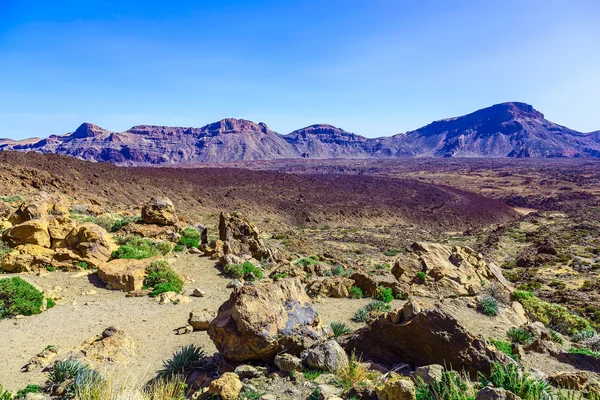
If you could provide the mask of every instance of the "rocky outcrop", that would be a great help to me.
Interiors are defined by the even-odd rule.
[[[141,217],[144,224],[153,224],[161,226],[170,226],[174,225],[179,221],[175,213],[175,208],[171,200],[167,198],[153,198],[142,207]]]
[[[311,346],[321,335],[318,316],[299,279],[285,279],[274,283],[257,286],[245,286],[234,289],[228,301],[219,308],[216,318],[211,321],[208,327],[208,334],[221,354],[228,360],[242,362],[252,360],[272,360],[276,354],[285,351],[291,354],[298,354],[303,349]]]
[[[307,351],[305,361],[309,367],[315,370],[321,370],[331,372],[339,371],[345,369],[349,364],[349,360],[347,355],[344,350],[336,340],[329,340],[313,347]]]
[[[111,256],[113,251],[118,248],[106,230],[95,224],[91,223],[85,223],[78,226],[69,233],[65,239],[69,248],[85,259],[87,263],[96,268],[108,260]]]
[[[2,240],[10,246],[14,247],[20,245],[30,244],[48,248],[51,248],[51,239],[49,234],[47,221],[39,219],[34,219],[12,227],[5,231],[2,236]]]
[[[217,243],[217,253],[220,257],[228,255],[243,256],[250,256],[258,261],[272,258],[273,254],[271,250],[266,247],[259,231],[254,224],[245,217],[238,213],[234,212],[230,213],[221,213],[219,223],[219,239],[220,243]]]
[[[492,282],[498,285],[499,289],[506,291],[507,297],[510,290],[510,285],[495,266],[486,262],[481,255],[469,248],[457,246],[451,247],[434,243],[415,242],[411,246],[408,253],[398,259],[392,269],[392,273],[403,286],[408,288],[411,295],[428,297],[433,296],[438,297],[473,296],[478,294]]]
[[[451,365],[454,370],[463,370],[476,377],[478,372],[489,374],[493,362],[498,361],[506,363],[511,362],[509,358],[469,332],[456,319],[432,305],[423,305],[419,307],[413,307],[410,300],[404,308],[421,309],[417,314],[400,309],[382,315],[364,328],[360,329],[346,339],[345,344],[346,351],[354,351],[365,359],[391,366],[403,362],[415,367],[433,364]]]
[[[307,292],[311,297],[315,297],[319,296],[323,297],[342,298],[348,298],[350,289],[354,284],[354,280],[341,276],[335,276],[337,277],[315,279],[307,284]]]
[[[116,290],[127,292],[138,291],[142,290],[145,278],[147,274],[146,269],[151,261],[146,259],[141,260],[121,259],[115,259],[100,265],[98,269],[98,277],[107,285],[107,289]]]

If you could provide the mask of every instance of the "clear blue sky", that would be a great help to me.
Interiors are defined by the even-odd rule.
[[[598,0],[417,1],[413,0],[267,1],[151,1],[56,1],[0,0],[0,137],[20,138],[72,132],[81,122],[91,122],[117,132],[138,124],[200,126],[229,116],[265,122],[281,134],[315,123],[329,123],[369,137],[394,134],[417,128],[434,120],[464,114],[496,103],[515,100],[529,103],[553,121],[581,131],[600,130],[600,4]]]

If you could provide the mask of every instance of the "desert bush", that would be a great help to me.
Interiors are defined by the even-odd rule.
[[[318,263],[319,262],[319,258],[316,256],[308,256],[310,257],[305,257],[300,259],[295,262],[295,265],[304,266],[314,265]]]
[[[561,345],[563,344],[563,339],[560,334],[553,330],[550,330],[551,341]]]
[[[392,288],[379,287],[375,297],[376,299],[381,301],[385,303],[389,303],[393,301],[394,297]]]
[[[350,298],[354,299],[358,299],[363,298],[363,291],[359,287],[353,286],[349,289],[349,294]]]
[[[491,338],[489,340],[494,346],[498,350],[502,352],[513,359],[517,361],[519,360],[519,355],[513,352],[512,348],[512,344],[508,342]]]
[[[0,279],[0,319],[12,316],[21,315],[28,316],[41,313],[42,311],[44,298],[43,294],[32,285],[19,277],[14,277],[10,278]]]
[[[550,385],[545,381],[534,379],[530,375],[523,371],[515,364],[504,364],[496,362],[492,366],[489,379],[480,374],[480,381],[483,386],[487,386],[490,382],[495,387],[503,388],[512,392],[524,400],[539,400],[548,398],[552,398]]]
[[[377,300],[375,300],[360,308],[356,311],[352,319],[357,322],[367,322],[371,319],[375,317],[379,314],[390,310],[391,308],[390,304]]]
[[[591,329],[590,323],[582,317],[573,315],[564,307],[554,304],[548,303],[537,298],[531,292],[521,291],[515,291],[513,295],[517,301],[521,303],[528,314],[534,319],[541,322],[545,325],[562,334],[571,335],[579,331]]]
[[[192,371],[205,368],[207,364],[207,360],[205,355],[201,348],[194,345],[189,345],[181,348],[181,349],[174,353],[171,359],[163,363],[163,369],[159,371],[158,376],[161,378],[167,378],[179,375],[180,376],[186,376]]]
[[[240,264],[227,264],[224,268],[224,272],[232,277],[237,279],[242,278],[249,281],[259,280],[263,278],[263,273],[261,268],[256,266],[249,261],[245,261],[244,263]]]
[[[582,341],[586,339],[589,339],[597,335],[596,331],[594,329],[590,328],[589,329],[585,329],[574,333],[571,337],[571,341],[576,343]]]
[[[467,383],[466,379],[463,379],[456,371],[444,371],[442,375],[441,381],[434,381],[430,384],[426,383],[421,377],[416,377],[416,400],[474,400],[475,394],[472,388]]]
[[[181,252],[185,250],[185,246],[180,244],[176,244],[173,248],[173,251],[176,252]]]
[[[308,369],[303,371],[303,375],[305,379],[309,381],[313,381],[326,372],[322,370],[312,370]]]
[[[488,316],[494,316],[498,315],[499,311],[499,303],[494,297],[490,296],[486,296],[478,301],[477,310],[481,313]]]
[[[384,255],[390,257],[396,256],[396,255],[402,251],[398,250],[388,250],[383,252]]]
[[[26,387],[18,391],[17,392],[15,396],[16,399],[20,399],[25,397],[27,393],[41,393],[41,387],[38,385],[32,384],[28,384]],[[0,394],[0,399],[2,399],[1,395]]]
[[[0,260],[4,258],[5,255],[9,253],[12,249],[4,241],[0,239]]]
[[[20,202],[24,202],[25,200],[22,196],[18,195],[8,195],[6,196],[0,196],[0,201],[10,203]]]
[[[416,275],[416,280],[421,283],[424,283],[426,281],[427,277],[426,273],[422,271],[419,271]]]
[[[507,331],[507,336],[513,343],[528,344],[532,342],[533,338],[532,334],[528,330],[524,328],[518,328],[512,327]]]
[[[347,271],[344,268],[344,267],[338,264],[332,266],[330,270],[332,276],[345,276],[347,275]]]
[[[147,267],[146,271],[147,275],[144,282],[144,288],[153,288],[152,296],[154,297],[162,293],[172,291],[178,293],[183,289],[184,281],[170,265],[166,260],[155,260]]]
[[[80,263],[79,261],[76,265],[81,268],[85,270],[89,269],[89,267],[87,263],[88,262],[82,261]]]
[[[200,244],[201,234],[195,228],[191,227],[185,227],[181,232],[181,238],[178,242],[179,245],[190,248],[195,247],[193,248],[198,248]]]
[[[336,338],[342,335],[352,332],[352,330],[349,326],[342,322],[336,321],[334,321],[329,324],[331,328],[335,338]]]
[[[129,259],[144,259],[153,257],[161,253],[159,248],[152,240],[135,236],[131,236],[124,239],[126,240],[117,250],[112,253],[112,258]]]
[[[346,367],[336,371],[337,385],[346,391],[364,382],[369,379],[374,379],[375,374],[366,367],[356,356],[354,352],[350,355],[348,364]]]
[[[278,280],[284,279],[288,277],[288,274],[286,273],[275,273],[273,276],[273,281],[280,281]]]
[[[48,378],[49,387],[52,390],[66,383],[65,392],[62,397],[66,399],[75,398],[82,399],[81,393],[85,392],[89,394],[92,389],[102,387],[106,381],[99,372],[91,368],[77,360],[67,360],[57,362],[52,368]],[[82,398],[94,398],[89,395]]]

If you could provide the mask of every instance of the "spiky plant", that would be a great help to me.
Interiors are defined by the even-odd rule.
[[[193,345],[188,345],[175,352],[170,360],[163,362],[163,369],[159,371],[158,375],[162,378],[189,374],[192,370],[201,369],[206,366],[207,360],[205,355],[201,348]]]
[[[575,333],[571,336],[571,341],[576,342],[580,342],[586,339],[588,339],[592,338],[597,335],[596,331],[594,329],[590,328],[591,329],[586,329],[579,331]]]
[[[330,322],[330,326],[333,332],[335,338],[336,338],[342,335],[352,332],[352,330],[349,326],[342,322],[336,321]]]
[[[365,307],[360,307],[362,308],[357,309],[354,314],[353,319],[356,322],[367,322],[370,313],[369,312]]]
[[[480,299],[477,306],[477,310],[481,313],[488,316],[494,316],[498,315],[499,311],[499,303],[493,296],[487,296],[482,299]]]
[[[48,379],[51,383],[59,385],[69,379],[75,379],[77,376],[85,371],[89,370],[89,367],[77,360],[70,360],[60,361],[55,364],[50,373]]]
[[[533,339],[533,335],[525,328],[519,328],[511,327],[507,333],[507,337],[514,343],[527,344],[531,343]]]

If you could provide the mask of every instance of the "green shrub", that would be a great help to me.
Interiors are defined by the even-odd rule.
[[[181,236],[190,239],[196,239],[200,240],[201,236],[200,232],[196,229],[192,227],[185,227],[181,232]]]
[[[300,259],[295,262],[295,265],[304,266],[315,265],[319,262],[319,258],[315,256],[308,256],[310,257],[305,257]]]
[[[95,370],[93,373],[89,367],[77,360],[66,360],[55,363],[50,372],[48,379],[50,388],[55,388],[67,382],[63,396],[66,399],[74,398],[78,389],[82,389],[82,386],[91,383],[91,376],[93,376],[97,379],[99,379],[99,375]]]
[[[383,252],[384,255],[390,257],[396,256],[396,255],[401,252],[398,250],[390,250]]]
[[[288,274],[286,273],[275,273],[273,276],[273,280],[275,281],[279,281],[279,280],[287,278]]]
[[[507,331],[507,336],[513,343],[528,344],[532,342],[533,338],[532,334],[528,330],[524,328],[518,328],[512,327]]]
[[[356,311],[352,319],[357,322],[366,322],[379,314],[390,310],[391,308],[390,304],[379,300],[375,300],[360,308]]]
[[[332,266],[330,271],[332,276],[346,276],[347,274],[346,270],[341,265],[337,264],[333,266]]]
[[[577,348],[571,347],[568,352],[572,354],[581,354],[595,357],[596,358],[600,358],[600,352],[589,350],[591,349],[585,348]]]
[[[560,334],[553,330],[550,330],[551,341],[561,345],[563,344],[563,339],[560,335]]]
[[[13,396],[11,392],[7,390],[4,390],[3,386],[1,384],[0,386],[0,400],[12,400],[13,398]]]
[[[590,323],[582,317],[573,315],[564,307],[554,304],[548,303],[537,298],[531,292],[523,291],[515,291],[513,294],[516,300],[520,302],[528,314],[534,319],[541,322],[545,325],[562,334],[571,335],[579,331],[591,329]]]
[[[249,281],[259,280],[263,278],[263,273],[261,268],[256,266],[249,261],[245,261],[244,263],[240,264],[227,264],[224,269],[224,272],[234,278],[238,279],[243,278]]]
[[[76,265],[81,268],[85,270],[87,270],[89,267],[87,263],[88,262],[82,261],[80,263],[79,261]]]
[[[184,285],[184,281],[170,265],[166,260],[154,260],[146,269],[147,275],[144,282],[144,288],[153,288],[152,296],[154,297],[162,293],[172,291],[178,293],[181,291]]]
[[[22,196],[18,195],[8,195],[6,196],[0,196],[0,201],[9,203],[20,202],[24,202],[25,200]]]
[[[162,255],[166,255],[170,253],[172,249],[173,245],[172,247],[171,243],[162,241],[163,242],[158,242],[156,245],[158,249],[158,250]]]
[[[453,371],[444,371],[442,375],[441,381],[434,380],[431,384],[426,383],[420,376],[416,380],[416,400],[475,400],[475,394],[473,390],[459,374]]]
[[[334,321],[329,324],[331,328],[335,338],[336,338],[342,335],[352,332],[352,330],[349,326],[344,323],[336,321]]]
[[[363,298],[363,292],[359,287],[353,286],[349,289],[349,294],[350,298],[354,299],[358,299]]]
[[[127,216],[120,219],[115,220],[111,226],[107,229],[110,232],[116,232],[122,229],[123,227],[128,225],[132,223],[137,223],[141,221],[141,217],[137,216]]]
[[[309,381],[313,381],[323,374],[326,371],[320,370],[304,370],[303,373],[304,378]]]
[[[52,265],[48,265],[45,267],[48,272],[54,272],[55,270],[55,269]]]
[[[43,305],[44,295],[32,285],[19,277],[0,279],[0,319],[11,316],[22,315],[28,316],[41,313]]]
[[[54,300],[50,298],[46,298],[47,302],[46,309],[50,309],[54,307],[56,304]]]
[[[185,247],[192,248],[198,248],[200,244],[200,240],[198,239],[189,238],[185,237],[181,237],[177,244],[178,244]]]
[[[416,278],[418,282],[423,283],[426,281],[427,277],[426,273],[422,271],[420,271],[416,274]]]
[[[154,257],[160,253],[159,249],[153,241],[149,239],[133,236],[127,238],[125,243],[121,245],[118,249],[112,253],[112,258],[127,259],[142,259]]]
[[[173,251],[176,252],[181,252],[185,250],[185,246],[180,244],[176,244],[173,248]]]
[[[519,360],[519,355],[513,352],[511,343],[500,340],[496,340],[492,338],[488,339],[496,348],[498,350],[517,361]]]
[[[39,385],[32,384],[28,384],[25,388],[18,391],[15,396],[17,399],[22,398],[24,398],[27,393],[41,393],[41,389]],[[0,398],[1,400],[1,395]]]
[[[499,311],[499,303],[494,297],[490,296],[486,296],[478,301],[477,310],[481,313],[488,316],[494,316],[498,315]]]
[[[582,341],[586,339],[589,339],[597,335],[597,333],[594,329],[590,328],[591,329],[585,329],[574,333],[571,337],[571,341],[574,342],[578,342]]]
[[[176,375],[186,376],[191,372],[195,370],[200,370],[206,367],[207,363],[207,360],[205,355],[201,348],[193,345],[188,345],[175,352],[170,360],[163,362],[163,369],[158,372],[158,376],[164,378],[172,377]]]
[[[481,375],[479,380],[483,386],[487,386],[490,382],[495,387],[503,388],[512,392],[524,400],[534,400],[551,398],[551,390],[549,384],[545,381],[535,379],[525,372],[520,370],[519,366],[512,364],[502,364],[497,362],[492,365],[489,380]]]
[[[384,269],[388,269],[390,268],[389,264],[376,264],[374,267],[375,269],[380,270]]]
[[[376,299],[384,302],[385,303],[389,303],[393,301],[394,297],[392,288],[379,287],[375,297]]]

